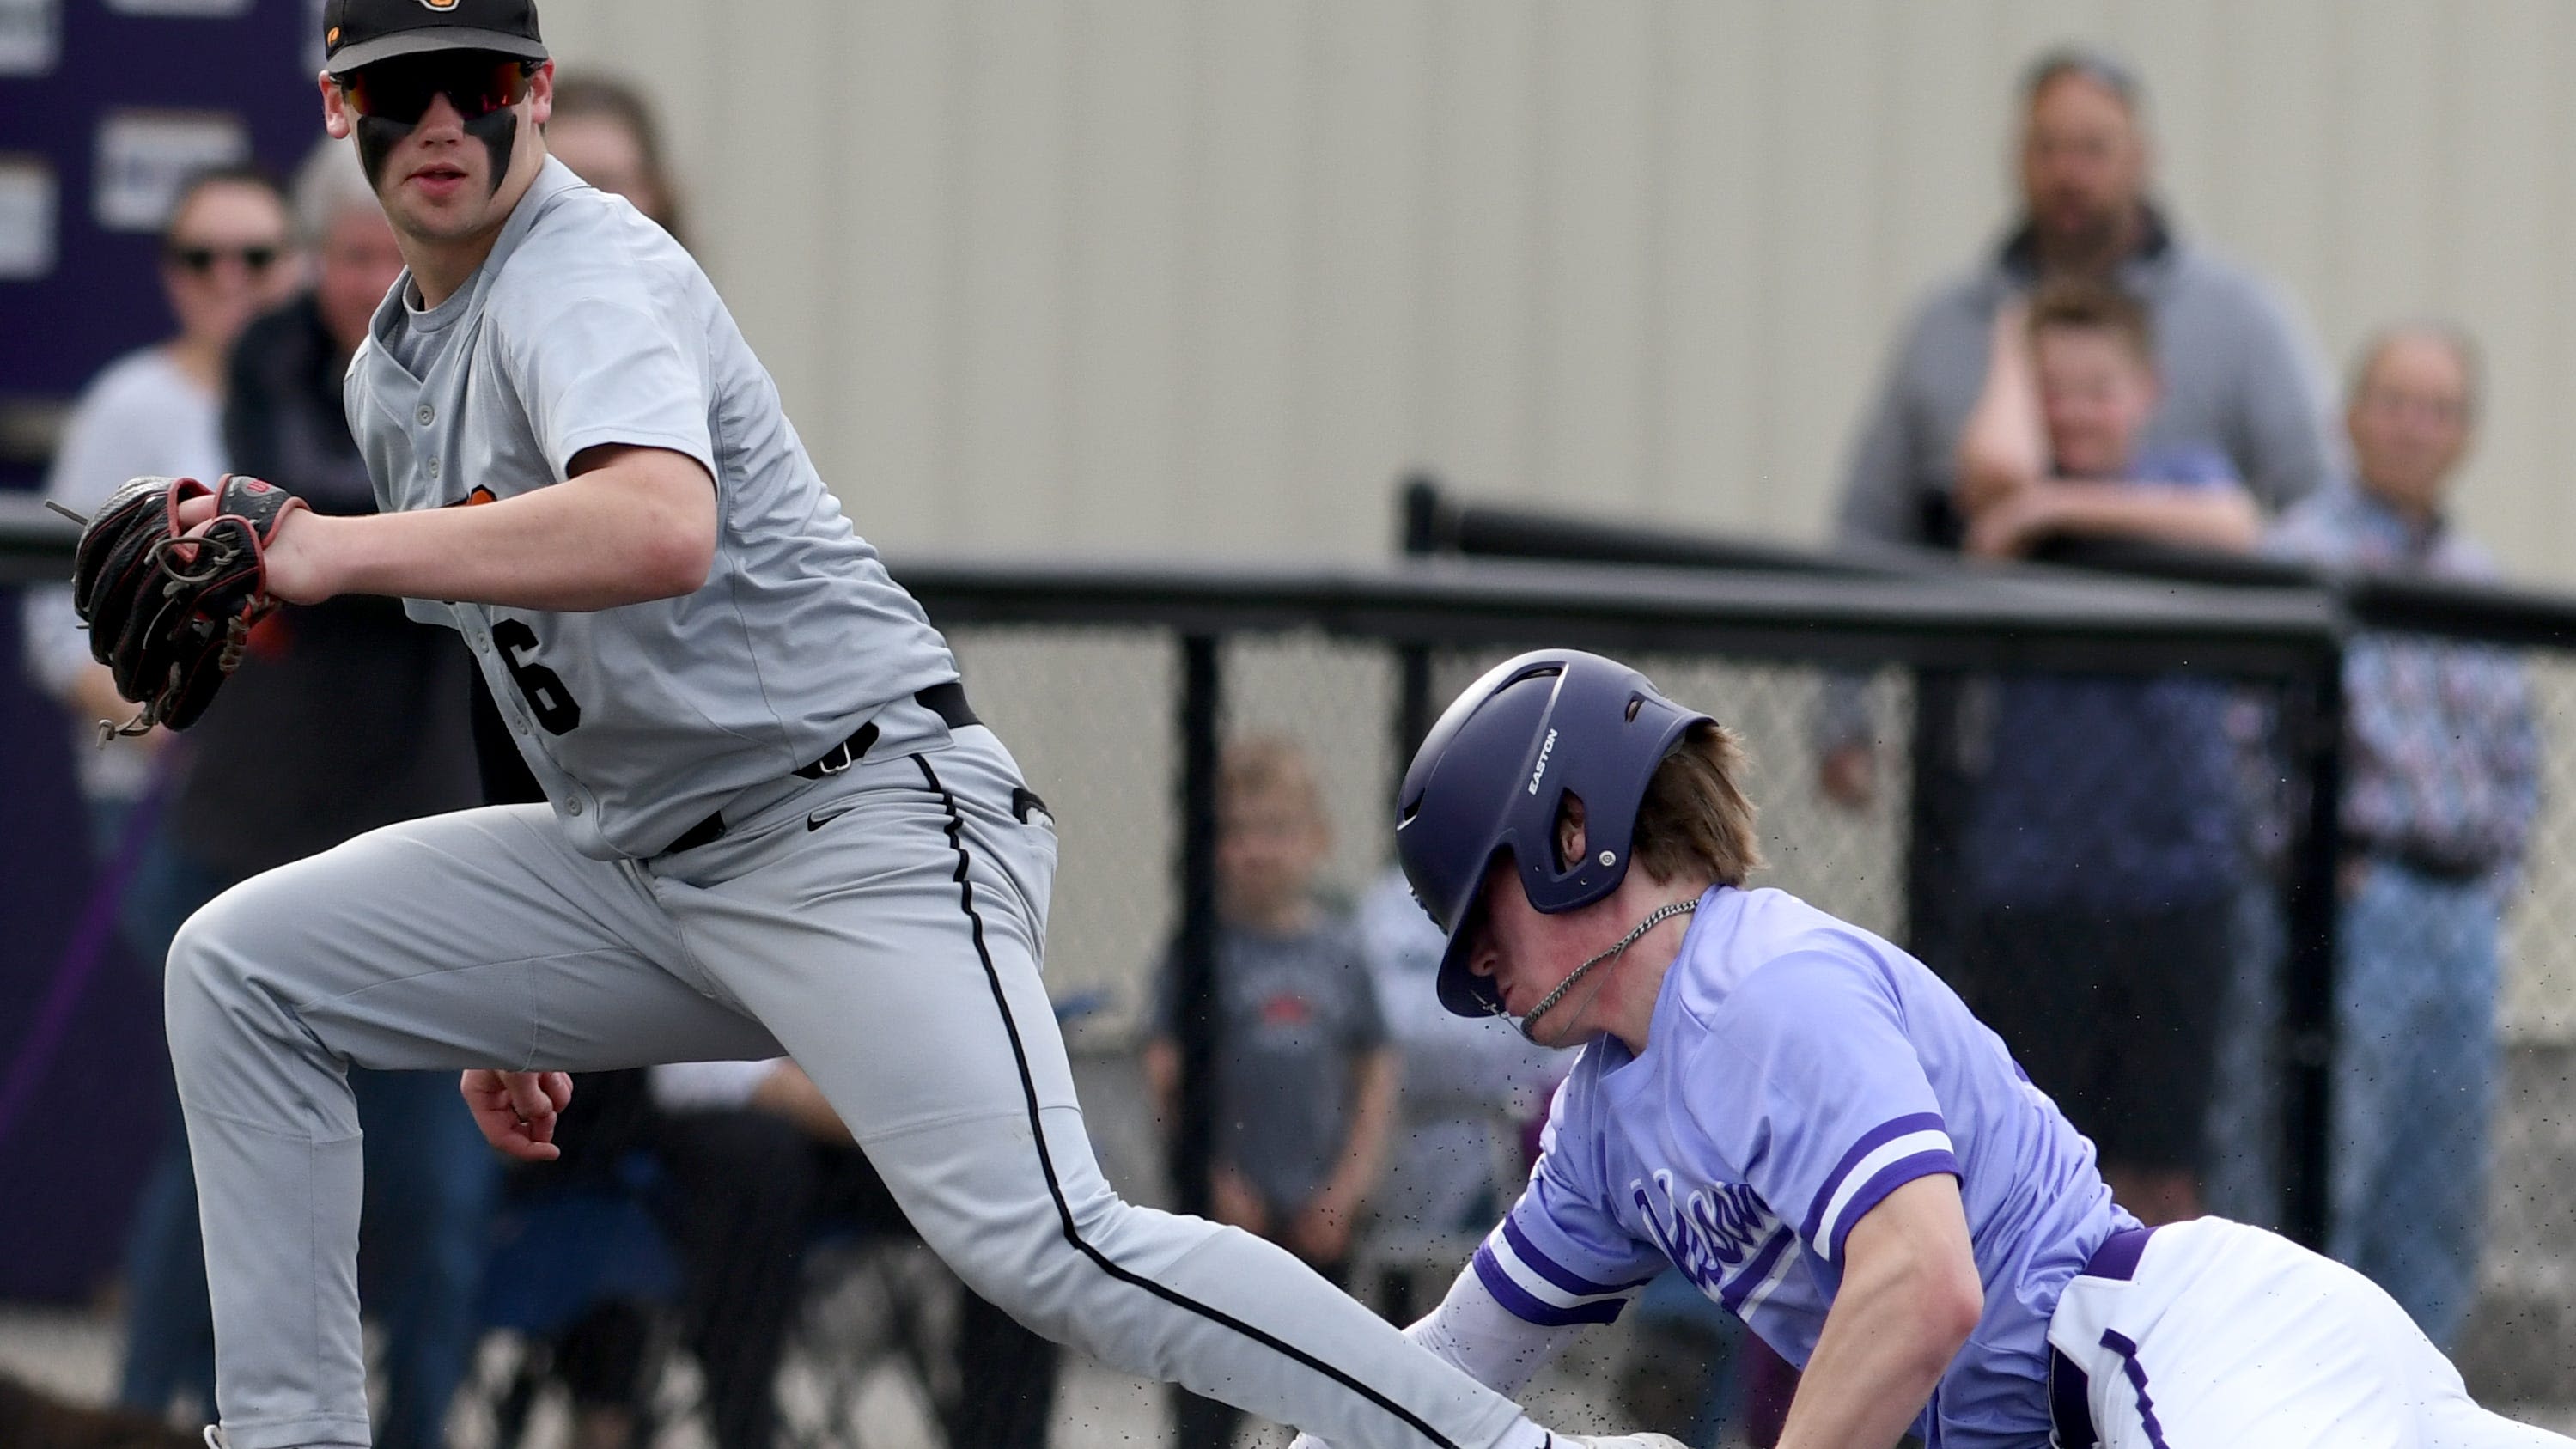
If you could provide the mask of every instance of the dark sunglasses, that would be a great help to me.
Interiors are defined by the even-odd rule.
[[[187,245],[172,245],[166,249],[166,257],[172,263],[199,277],[211,274],[220,262],[227,258],[238,259],[248,272],[255,274],[263,272],[280,258],[282,249],[274,245],[254,245],[234,247]]]
[[[515,105],[525,97],[537,64],[510,57],[478,57],[451,53],[386,60],[334,78],[341,87],[351,108],[360,115],[405,125],[417,124],[437,96],[445,95],[463,120],[471,121]]]

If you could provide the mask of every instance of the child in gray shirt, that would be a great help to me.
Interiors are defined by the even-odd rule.
[[[1209,1187],[1211,1216],[1278,1242],[1339,1284],[1346,1274],[1353,1224],[1382,1169],[1395,1113],[1398,1065],[1354,923],[1316,898],[1315,885],[1331,844],[1319,789],[1304,753],[1283,739],[1246,738],[1229,745],[1219,768],[1217,855],[1219,914],[1215,992],[1217,1125]],[[1163,1119],[1172,1121],[1179,1088],[1176,949],[1159,975],[1145,1064]],[[1177,1406],[1181,1449],[1230,1443],[1236,1414],[1224,1405],[1182,1395]]]

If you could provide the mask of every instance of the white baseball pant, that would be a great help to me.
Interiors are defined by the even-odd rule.
[[[2081,1274],[2070,1282],[2051,1318],[2050,1342],[2082,1375],[2069,1396],[2080,1395],[2102,1449],[2204,1449],[2256,1445],[2277,1449],[2568,1449],[2571,1440],[2488,1412],[2471,1400],[2456,1369],[2386,1293],[2356,1272],[2266,1231],[2215,1217],[2156,1228],[2127,1279]],[[2062,1449],[2090,1441],[2060,1413],[2056,1438]]]

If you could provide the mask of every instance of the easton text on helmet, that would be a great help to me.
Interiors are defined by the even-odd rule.
[[[1527,789],[1528,794],[1535,796],[1545,772],[1552,749],[1558,738],[1558,732],[1551,727],[1543,741]]]

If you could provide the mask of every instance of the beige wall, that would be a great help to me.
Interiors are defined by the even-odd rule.
[[[1468,488],[1799,538],[1821,537],[1846,441],[1895,320],[1923,286],[1983,248],[2005,220],[2004,150],[2013,75],[2034,48],[2071,35],[2110,40],[2148,76],[2172,204],[2184,225],[2288,285],[2336,360],[2375,319],[2434,309],[2463,315],[2490,347],[2495,398],[2464,512],[2521,573],[2576,582],[2563,468],[2576,453],[2567,395],[2576,331],[2576,8],[2546,0],[1663,0],[1376,0],[937,3],[925,0],[547,0],[546,27],[567,64],[607,65],[646,80],[670,111],[701,249],[863,529],[892,546],[1366,555],[1388,546],[1390,476],[1429,463]]]
[[[2423,311],[2459,314],[2488,345],[2493,401],[2462,511],[2520,574],[2576,585],[2564,466],[2575,457],[2576,7],[2559,0],[1299,0],[1015,0],[545,0],[547,31],[567,64],[614,67],[647,82],[669,111],[700,248],[864,530],[891,548],[1371,555],[1390,544],[1389,480],[1408,465],[1433,465],[1464,488],[1805,540],[1823,536],[1846,443],[1897,319],[1922,288],[1988,247],[2007,219],[2005,159],[2014,77],[2035,49],[2070,36],[2110,41],[2146,74],[2172,208],[2184,227],[2283,282],[2337,361],[2374,322]],[[1067,850],[1080,908],[1057,922],[1072,979],[1123,980],[1158,930],[1159,894],[1115,887],[1168,844],[1126,840]],[[1070,683],[1048,647],[978,686],[1005,715],[1014,682],[1034,688],[1020,740],[1056,789],[1155,799],[1160,766],[1119,775],[1061,706]],[[2522,1030],[2576,1034],[2556,851],[2544,848],[2516,911],[2513,1019]],[[2576,789],[2554,789],[2547,841],[2576,833]]]

